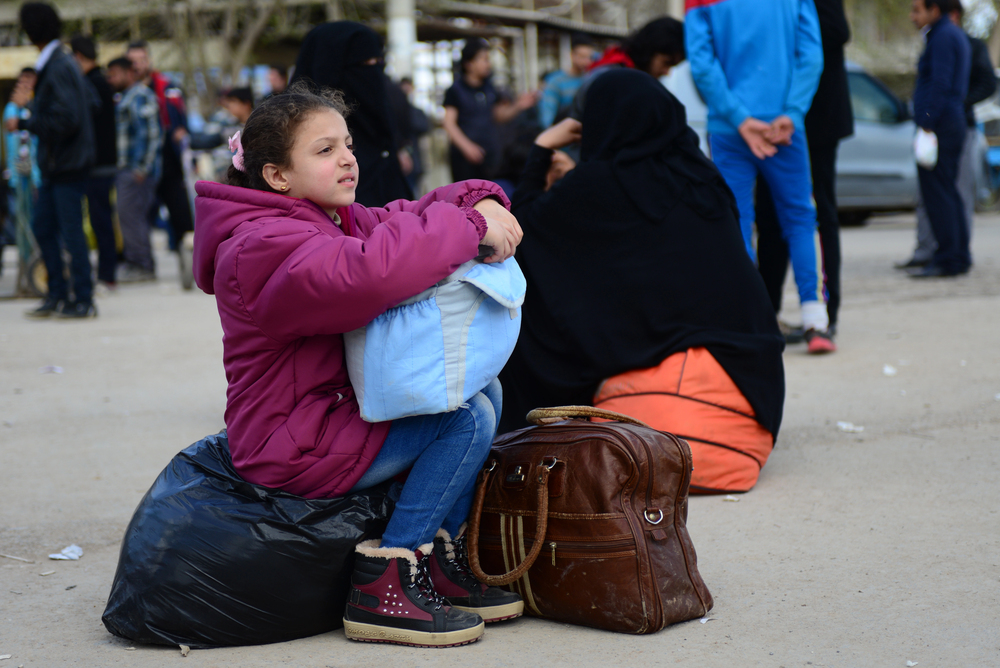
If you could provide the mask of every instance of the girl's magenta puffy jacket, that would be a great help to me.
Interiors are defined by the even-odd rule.
[[[228,383],[225,419],[234,466],[247,481],[311,498],[334,497],[347,493],[364,474],[386,437],[390,423],[367,423],[361,419],[344,360],[343,333],[363,326],[389,308],[445,278],[461,264],[476,256],[487,222],[471,205],[490,195],[510,206],[500,187],[487,181],[466,181],[434,190],[416,202],[400,200],[378,209],[355,204],[338,210],[339,228],[322,209],[308,200],[209,182],[197,183],[194,273],[199,288],[216,296],[224,334],[224,362]]]

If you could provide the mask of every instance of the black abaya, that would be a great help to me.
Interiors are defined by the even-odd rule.
[[[529,282],[521,334],[513,356],[500,377],[505,391],[501,432],[525,426],[524,415],[534,407],[591,403],[598,385],[608,377],[631,370],[656,366],[671,354],[695,347],[707,347],[751,404],[760,423],[776,437],[780,425],[784,397],[783,342],[761,278],[745,250],[732,196],[714,165],[698,151],[696,135],[687,126],[683,107],[655,80],[642,72],[626,70],[606,73],[593,84],[584,116],[580,164],[549,191],[543,191],[552,151],[534,146],[511,208],[525,232],[516,257]]]
[[[384,71],[382,42],[380,37],[368,27],[355,22],[341,21],[318,25],[306,36],[297,60],[293,81],[303,79],[319,85],[342,91],[352,111],[347,120],[353,138],[359,173],[356,201],[364,206],[379,207],[398,199],[412,199],[413,194],[402,172],[398,159],[398,143],[387,92],[388,82]],[[372,59],[377,59],[377,64],[364,64]]]

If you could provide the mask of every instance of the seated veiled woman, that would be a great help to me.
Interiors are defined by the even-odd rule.
[[[628,414],[689,440],[694,457],[693,492],[746,491],[753,486],[771,450],[780,425],[784,398],[783,343],[763,282],[745,250],[733,197],[714,165],[700,152],[696,135],[687,125],[683,106],[653,78],[642,72],[623,70],[599,76],[590,90],[582,126],[569,119],[538,136],[511,206],[525,233],[516,256],[528,280],[522,331],[515,352],[500,377],[504,388],[504,412],[500,432],[525,427],[525,413],[536,407],[590,404]],[[548,190],[545,185],[555,148],[581,140],[581,162]]]

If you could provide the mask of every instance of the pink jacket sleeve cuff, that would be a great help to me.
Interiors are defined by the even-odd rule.
[[[510,202],[498,185],[495,189],[480,189],[472,191],[466,194],[459,203],[459,207],[472,207],[480,201],[488,197],[492,197],[502,204],[505,208],[510,209]]]
[[[480,242],[484,238],[488,228],[485,217],[470,205],[468,206],[461,206],[460,209],[475,226],[477,230]],[[486,193],[487,197],[491,193]]]

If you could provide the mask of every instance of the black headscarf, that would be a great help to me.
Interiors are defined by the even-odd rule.
[[[413,195],[402,173],[398,160],[398,144],[387,93],[388,81],[384,71],[382,40],[378,34],[360,23],[343,21],[321,24],[309,32],[304,41],[296,63],[293,81],[301,79],[342,91],[352,110],[348,123],[352,134],[359,167],[359,181],[355,200],[366,206],[380,206],[397,199],[411,199]],[[378,59],[377,64],[365,65],[373,57]]]
[[[751,404],[759,422],[775,436],[780,426],[784,396],[783,342],[761,278],[745,250],[732,195],[713,164],[699,152],[696,134],[686,125],[683,106],[649,74],[625,69],[605,73],[594,82],[584,111],[581,163],[547,193],[543,187],[552,152],[535,146],[513,199],[513,211],[526,233],[516,255],[529,283],[521,334],[513,356],[501,375],[505,395],[501,432],[522,427],[527,410],[543,406],[589,403],[602,380],[625,371],[656,366],[671,354],[703,345],[712,353]]]
[[[584,111],[584,127],[596,127],[598,131],[585,132],[581,144],[581,161],[602,161],[610,163],[616,180],[636,207],[652,221],[661,221],[682,201],[700,216],[713,219],[728,215],[725,204],[735,207],[735,199],[716,167],[700,150],[696,136],[687,124],[685,108],[660,87],[652,86],[648,75],[629,69],[610,71],[596,78],[590,88],[593,98],[588,94],[588,106],[595,107]]]

